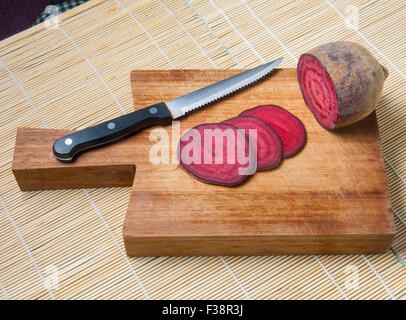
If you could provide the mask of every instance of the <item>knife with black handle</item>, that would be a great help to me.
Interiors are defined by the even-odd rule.
[[[188,94],[167,102],[161,102],[125,115],[116,118],[71,134],[56,140],[53,146],[53,151],[56,158],[63,162],[70,162],[74,161],[78,154],[89,149],[110,143],[125,137],[148,127],[156,125],[169,125],[171,121],[184,115],[188,112],[210,103],[255,82],[268,74],[282,61],[282,57],[274,61],[244,72]]]
[[[54,142],[53,149],[54,154],[57,159],[63,162],[72,162],[77,154],[86,150],[109,143],[113,142],[145,128],[155,125],[165,125],[170,124],[173,118],[169,110],[164,103],[159,103],[142,109],[116,118],[74,133],[59,139]]]

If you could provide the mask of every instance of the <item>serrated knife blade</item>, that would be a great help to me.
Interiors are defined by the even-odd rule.
[[[283,58],[278,59],[241,73],[190,93],[165,103],[172,115],[173,119],[178,118],[193,110],[201,107],[212,102],[230,94],[242,88],[255,82],[268,74],[282,62]]]
[[[230,94],[246,86],[251,84],[269,74],[274,68],[280,64],[283,58],[280,58],[271,62],[241,73],[234,76],[167,102],[161,102],[122,116],[96,125],[71,134],[56,140],[53,145],[53,152],[56,158],[63,162],[70,162],[74,161],[75,156],[84,151],[118,140],[143,129],[155,125],[165,125],[170,124],[172,120],[180,117],[193,110],[201,107]]]

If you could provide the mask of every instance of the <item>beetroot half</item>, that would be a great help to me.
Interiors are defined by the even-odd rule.
[[[239,184],[245,180],[256,171],[256,161],[252,157],[252,153],[250,149],[248,138],[243,131],[232,125],[223,123],[209,123],[199,125],[187,131],[182,137],[178,146],[178,157],[180,165],[189,173],[201,181],[208,183],[229,186],[234,186]]]
[[[307,105],[319,123],[326,129],[335,129],[338,123],[338,104],[336,90],[332,78],[318,59],[311,55],[302,55],[298,64],[298,79],[302,94]]]
[[[280,163],[282,156],[282,145],[279,137],[269,124],[258,118],[250,116],[239,116],[223,121],[224,122],[245,130],[245,134],[249,137],[249,129],[256,129],[257,165],[257,170],[265,170],[275,168]]]
[[[388,70],[378,62],[372,54],[365,48],[355,43],[342,41],[329,43],[316,47],[301,55],[298,62],[297,70],[299,85],[306,104],[322,127],[330,130],[350,125],[365,118],[378,106],[383,90],[384,82],[388,75]]]
[[[274,129],[278,135],[280,137],[283,149],[283,158],[288,158],[298,153],[304,145],[306,141],[306,132],[301,121],[289,112],[279,106],[273,105],[264,105],[249,109],[241,113],[240,116],[251,116],[256,117],[264,121]]]

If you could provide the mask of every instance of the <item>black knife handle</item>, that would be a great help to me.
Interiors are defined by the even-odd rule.
[[[155,125],[165,125],[170,123],[172,119],[172,115],[165,104],[161,102],[153,105],[102,123],[85,129],[66,136],[59,139],[54,142],[53,149],[54,154],[57,159],[63,162],[72,162],[77,154],[84,151],[101,145],[106,144],[124,137],[143,129]]]

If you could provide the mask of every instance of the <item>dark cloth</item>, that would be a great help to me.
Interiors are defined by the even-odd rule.
[[[64,4],[60,5],[63,2],[79,2],[79,4],[86,2],[87,1],[61,0],[0,0],[0,41],[30,27],[35,23],[37,18],[41,16],[45,9],[49,5],[57,5],[61,8],[71,8],[78,4],[77,3],[68,5]],[[62,9],[60,13],[67,11]]]
[[[37,17],[41,14],[46,6],[51,4],[49,0],[0,0],[0,40],[4,39],[14,34],[24,30],[32,26]]]

